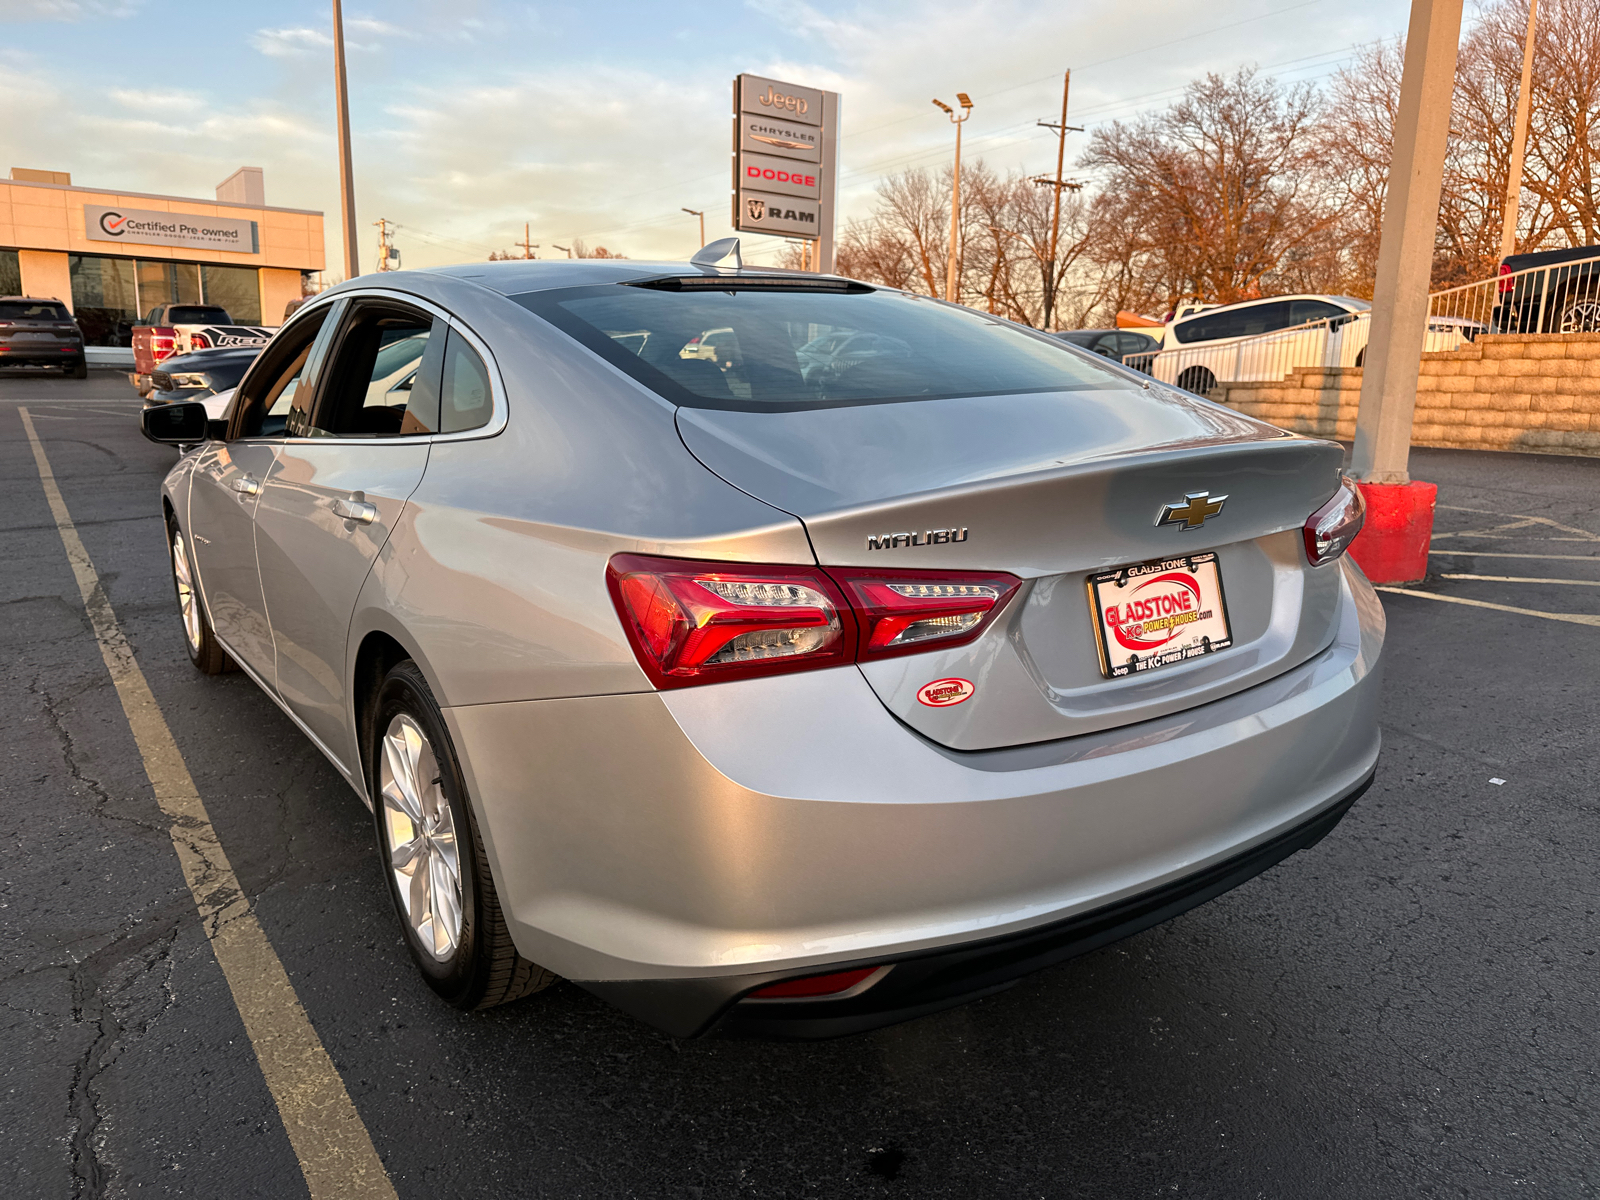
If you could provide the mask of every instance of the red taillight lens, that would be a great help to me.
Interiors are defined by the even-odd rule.
[[[191,349],[202,349],[211,348],[212,343],[206,335],[198,333],[190,335]]]
[[[656,687],[669,688],[822,667],[962,645],[978,637],[1022,582],[1012,574],[939,571],[868,571],[859,569],[756,565],[616,555],[607,567],[608,587],[640,664]]]
[[[849,991],[881,969],[876,967],[867,967],[846,971],[789,980],[759,988],[748,994],[747,999],[792,999],[821,998]]]
[[[855,624],[849,607],[833,582],[817,568],[710,563],[619,554],[608,565],[608,586],[641,665],[658,689],[847,663],[854,658]]]
[[[844,588],[856,613],[860,633],[857,657],[862,659],[887,657],[964,644],[975,639],[1018,587],[1021,580],[1008,574],[936,571],[870,571],[831,567],[828,572]]]
[[[1507,278],[1513,274],[1509,264],[1502,263],[1499,270],[1500,280],[1497,286],[1498,292],[1502,294],[1514,291],[1514,280]]]
[[[1365,512],[1365,499],[1356,484],[1347,478],[1341,478],[1339,491],[1309,518],[1303,529],[1307,556],[1311,566],[1321,566],[1336,559],[1345,552],[1362,528]]]

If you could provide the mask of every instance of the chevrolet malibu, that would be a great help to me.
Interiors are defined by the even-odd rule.
[[[1284,432],[992,315],[842,278],[722,266],[715,246],[685,265],[596,260],[480,264],[351,280],[297,311],[249,368],[223,420],[183,402],[146,410],[143,428],[155,440],[190,446],[161,489],[187,651],[203,673],[242,669],[284,710],[372,810],[382,873],[416,967],[442,998],[468,1010],[514,1000],[563,977],[672,1034],[838,1035],[935,1012],[1165,920],[1250,878],[1326,834],[1371,781],[1379,748],[1376,708],[1384,618],[1375,593],[1345,553],[1364,515],[1336,444]]]

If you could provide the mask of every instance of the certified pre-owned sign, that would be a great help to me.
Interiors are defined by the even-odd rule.
[[[233,251],[239,253],[259,253],[257,222],[242,219],[98,205],[84,205],[86,238],[95,241]]]

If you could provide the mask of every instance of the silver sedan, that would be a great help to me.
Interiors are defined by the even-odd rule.
[[[587,261],[480,264],[355,279],[301,308],[256,359],[222,419],[186,403],[147,410],[143,427],[156,440],[190,446],[161,489],[187,650],[202,672],[242,669],[290,716],[372,810],[384,877],[417,967],[444,1000],[471,1009],[515,999],[563,977],[680,1037],[719,1029],[802,1037],[841,1034],[939,1010],[1159,922],[1223,892],[1324,836],[1372,779],[1384,614],[1346,549],[1362,523],[1360,494],[1340,476],[1340,446],[1283,432],[1001,319],[929,299],[832,277],[712,265]]]

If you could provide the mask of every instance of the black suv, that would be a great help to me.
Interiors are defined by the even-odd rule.
[[[59,301],[12,296],[0,298],[0,367],[8,367],[61,369],[78,379],[87,378],[87,368],[83,335],[64,304]]]

